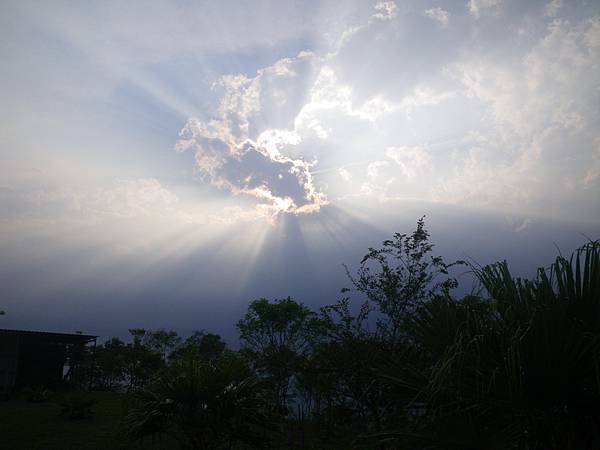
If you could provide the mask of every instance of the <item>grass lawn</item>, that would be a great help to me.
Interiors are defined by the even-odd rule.
[[[94,415],[86,419],[74,420],[61,416],[61,400],[72,394],[56,393],[52,394],[47,402],[33,403],[22,397],[0,402],[0,450],[179,450],[179,446],[172,442],[161,440],[147,440],[137,443],[129,442],[121,428],[121,421],[123,417],[125,395],[111,392],[92,392],[84,396],[94,399],[97,403],[92,408]],[[350,448],[352,439],[348,435],[344,437],[336,436],[335,443],[328,439],[324,441],[318,438],[318,433],[308,427],[300,427],[292,422],[284,425],[281,431],[273,435],[272,450],[286,449],[293,450],[333,450]]]
[[[135,445],[128,442],[120,429],[120,424],[123,414],[123,395],[109,392],[94,392],[87,395],[98,402],[91,408],[94,412],[93,417],[77,420],[71,420],[61,416],[61,401],[67,394],[53,393],[48,401],[41,403],[33,403],[21,398],[0,402],[0,450],[101,450],[122,449],[167,450],[178,448],[163,442],[147,442]]]

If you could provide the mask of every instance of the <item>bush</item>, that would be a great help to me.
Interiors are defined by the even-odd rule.
[[[163,370],[154,382],[134,394],[134,401],[125,417],[125,424],[130,436],[135,439],[156,435],[170,436],[181,443],[182,448],[199,449],[229,448],[235,441],[260,448],[264,442],[264,429],[268,424],[264,411],[261,383],[250,372],[238,355],[231,353],[225,353],[214,361],[208,361],[191,358],[174,361],[170,366]]]
[[[27,401],[33,403],[40,403],[48,401],[51,395],[51,391],[40,386],[33,388],[24,388],[23,392]]]

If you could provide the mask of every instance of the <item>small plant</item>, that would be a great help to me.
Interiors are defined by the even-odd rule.
[[[72,396],[65,398],[61,403],[62,408],[61,415],[66,418],[73,420],[79,420],[92,417],[94,413],[92,407],[97,401],[80,395],[72,395]]]
[[[40,386],[37,387],[24,389],[24,393],[28,402],[35,403],[40,403],[48,401],[51,395],[51,391]]]

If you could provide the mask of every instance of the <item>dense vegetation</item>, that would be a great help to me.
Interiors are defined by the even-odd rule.
[[[238,324],[241,350],[230,351],[218,335],[197,331],[183,341],[174,331],[132,329],[130,344],[113,337],[83,359],[77,370],[81,380],[93,379],[93,389],[127,392],[122,427],[133,441],[161,435],[181,448],[200,449],[263,448],[293,448],[462,449],[576,450],[600,448],[600,242],[588,242],[567,259],[559,255],[549,268],[540,268],[533,280],[513,278],[505,261],[479,268],[461,261],[447,262],[435,255],[422,218],[411,234],[396,234],[378,249],[370,248],[355,272],[348,267],[349,287],[342,290],[344,298],[315,312],[292,298],[254,300]],[[453,294],[458,282],[450,273],[460,266],[474,274],[480,285],[478,292],[459,298]]]

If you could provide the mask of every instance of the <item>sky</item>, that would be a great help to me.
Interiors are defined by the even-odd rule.
[[[410,232],[423,214],[437,253],[449,260],[467,258],[482,265],[506,258],[516,275],[531,276],[560,252],[567,254],[587,240],[600,238],[600,3],[591,0],[329,1],[107,1],[99,2],[3,0],[0,4],[0,305],[0,327],[125,336],[129,327],[174,328],[184,335],[197,328],[220,333],[231,343],[236,339],[235,325],[252,299],[292,297],[314,308],[335,302],[348,282],[342,263],[354,270],[369,247],[376,247],[395,232]],[[465,291],[473,286],[468,274],[460,274]]]

